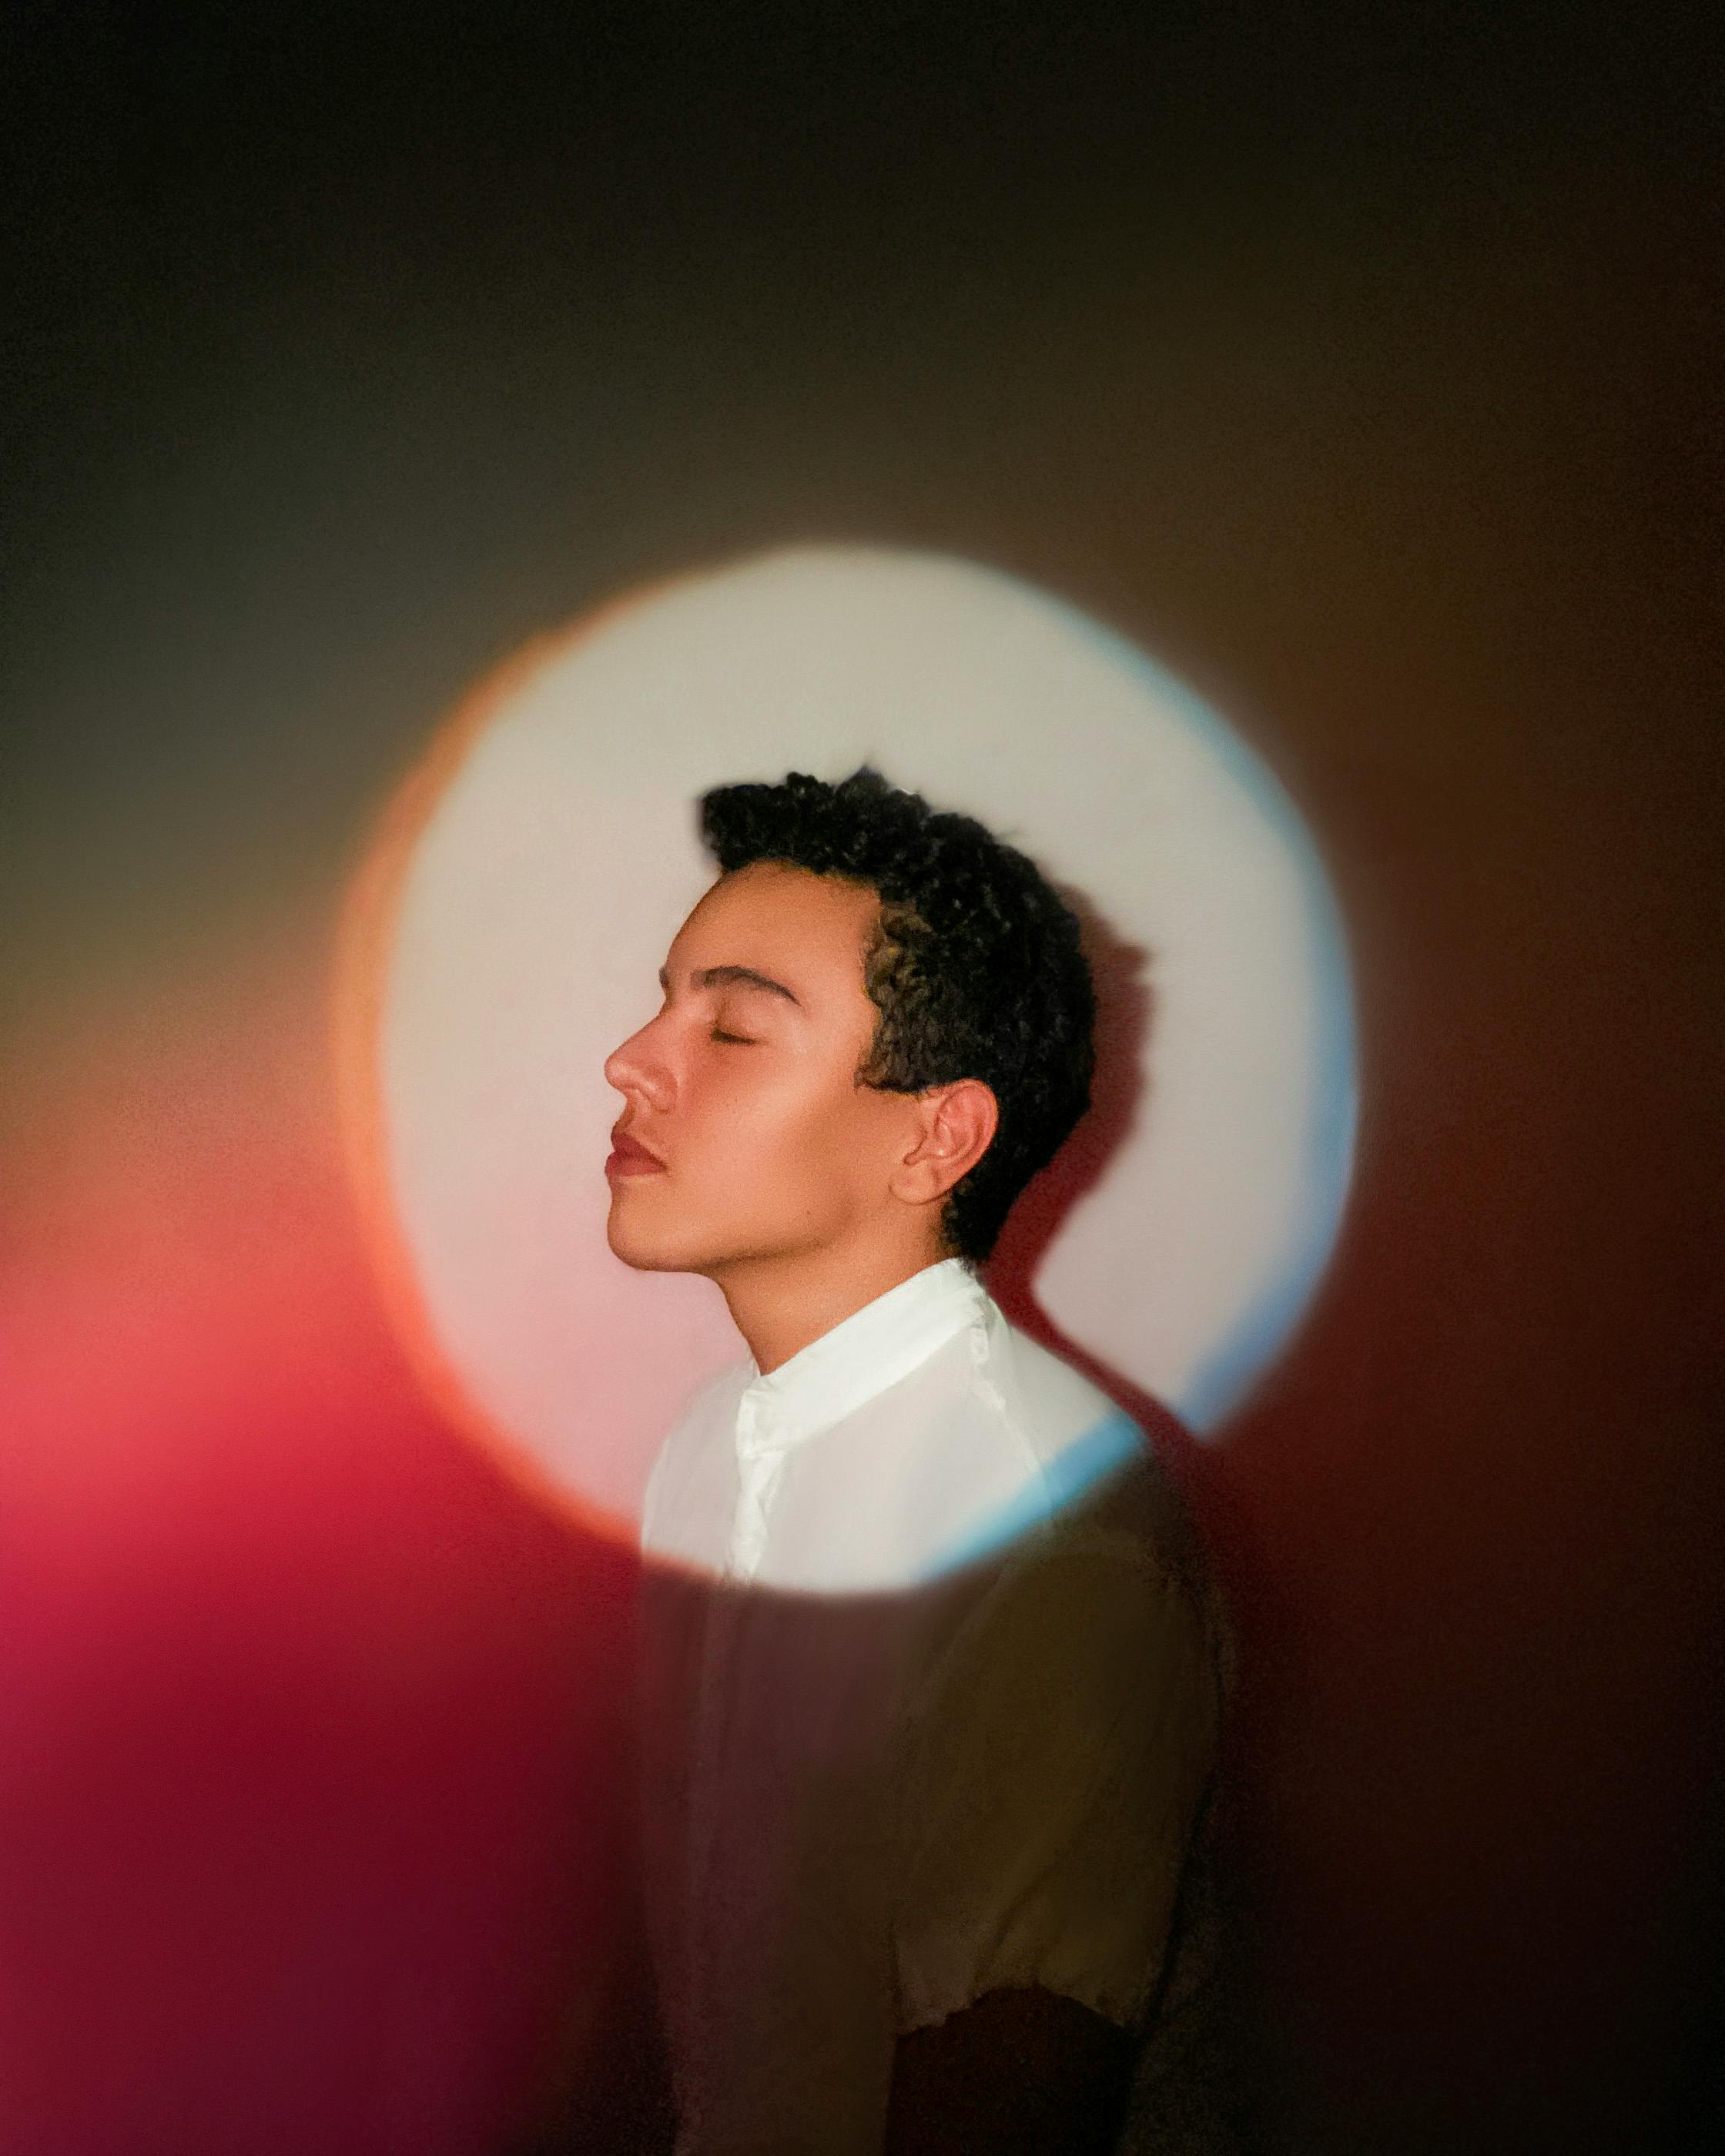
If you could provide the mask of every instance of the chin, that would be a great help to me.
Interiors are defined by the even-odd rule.
[[[613,1254],[625,1265],[639,1270],[696,1271],[702,1270],[701,1252],[670,1225],[628,1219],[628,1208],[614,1201],[607,1222],[607,1240]]]
[[[657,1239],[619,1229],[614,1218],[608,1225],[607,1240],[613,1254],[624,1264],[636,1270],[675,1270],[662,1250]]]
[[[726,1219],[710,1214],[691,1220],[686,1209],[676,1219],[662,1216],[655,1206],[634,1206],[626,1190],[614,1195],[607,1224],[607,1239],[613,1254],[622,1262],[637,1270],[690,1273],[716,1280],[731,1266],[753,1260],[768,1259],[803,1246],[807,1238],[777,1231],[755,1219]]]

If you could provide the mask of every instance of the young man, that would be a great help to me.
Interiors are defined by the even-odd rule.
[[[1076,921],[1029,860],[968,817],[937,812],[865,767],[836,786],[807,777],[716,788],[702,798],[703,834],[721,873],[675,936],[661,973],[662,1008],[605,1065],[624,1103],[609,1162],[611,1248],[631,1266],[699,1272],[718,1285],[751,1354],[700,1394],[655,1462],[644,1515],[643,1729],[645,1888],[684,2156],[736,2151],[1099,2150],[1115,2145],[1137,2045],[1166,2005],[1182,1875],[1214,1753],[1219,1702],[1215,1624],[1179,1510],[1139,1430],[1096,1388],[1006,1322],[977,1275],[1018,1192],[1055,1153],[1088,1104],[1095,1001]]]

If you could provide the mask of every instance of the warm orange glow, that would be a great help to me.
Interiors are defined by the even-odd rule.
[[[531,1499],[592,1533],[633,1547],[638,1531],[634,1521],[586,1500],[555,1478],[478,1404],[437,1337],[402,1228],[391,1183],[378,1055],[388,962],[398,926],[402,896],[415,850],[439,803],[481,736],[523,685],[555,657],[572,649],[606,623],[655,595],[651,586],[604,605],[567,631],[533,639],[488,675],[440,726],[427,749],[393,793],[365,842],[340,916],[333,975],[332,1043],[342,1148],[386,1317],[421,1386],[444,1416],[487,1450]]]

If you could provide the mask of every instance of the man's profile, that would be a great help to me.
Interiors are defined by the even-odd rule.
[[[700,1273],[717,1284],[751,1353],[701,1390],[657,1456],[644,1507],[643,1732],[645,1879],[682,2151],[1098,2150],[1115,2145],[1137,2043],[1166,1998],[1182,1876],[1215,1750],[1219,1701],[1214,1620],[1181,1512],[1142,1434],[1095,1385],[1007,1322],[978,1275],[1017,1195],[1070,1134],[1090,1098],[1096,998],[1076,919],[1029,860],[968,817],[934,810],[865,766],[843,781],[721,786],[702,797],[702,834],[721,872],[670,944],[659,1013],[607,1060],[605,1077],[624,1098],[608,1170],[611,1249],[632,1267]]]

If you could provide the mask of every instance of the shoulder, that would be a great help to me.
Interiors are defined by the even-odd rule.
[[[1104,1419],[1130,1420],[1101,1387],[1004,1317],[996,1307],[988,1328],[988,1368],[1019,1417],[1037,1435],[1056,1445]]]
[[[967,1535],[948,1553],[955,1566],[1022,1546],[1027,1555],[1044,1544],[1052,1530],[1096,1517],[1104,1496],[1114,1523],[1165,1543],[1173,1523],[1171,1486],[1146,1430],[1093,1380],[1006,1319],[997,1306],[990,1306],[986,1325],[976,1333],[971,1398],[987,1432],[987,1450],[995,1471],[974,1480],[978,1498]]]
[[[983,1368],[1002,1422],[1013,1427],[1020,1450],[1036,1462],[1033,1481],[992,1545],[1005,1559],[991,1599],[996,1610],[1036,1606],[1052,1617],[1065,1597],[1094,1621],[1098,1595],[1129,1623],[1131,1612],[1157,1604],[1158,1628],[1167,1625],[1170,1598],[1184,1606],[1209,1654],[1225,1666],[1229,1660],[1228,1629],[1197,1522],[1174,1470],[1187,1440],[1173,1417],[1151,1402],[1140,1418],[1129,1413],[1089,1376],[1004,1317],[997,1306],[991,1314]]]
[[[990,1317],[987,1365],[1005,1413],[1012,1418],[1041,1460],[1061,1463],[1070,1494],[1077,1495],[1113,1469],[1134,1469],[1138,1485],[1159,1492],[1158,1513],[1179,1513],[1173,1469],[1194,1443],[1176,1417],[1160,1403],[1139,1394],[1130,1410],[1084,1371],[1004,1317],[996,1306]]]
[[[1104,1479],[1137,1465],[1159,1474],[1160,1462],[1144,1424],[1086,1374],[1009,1321],[997,1309],[990,1314],[983,1368],[988,1389],[1024,1451],[1037,1462],[1051,1507],[1061,1511]]]

